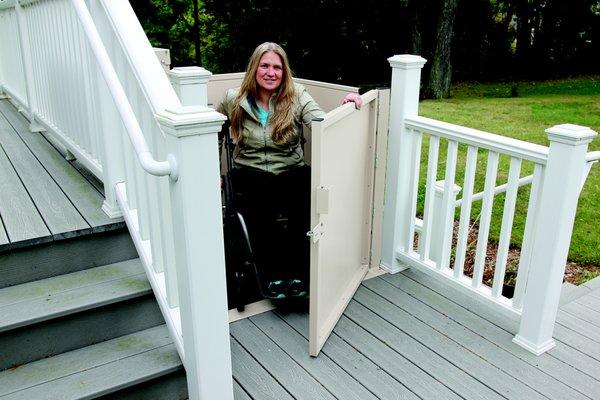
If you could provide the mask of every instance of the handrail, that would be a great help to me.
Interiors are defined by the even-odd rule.
[[[503,154],[506,154],[529,160],[539,164],[545,165],[547,161],[549,151],[548,147],[543,146],[487,132],[457,125],[424,117],[417,116],[405,117],[405,124],[407,128],[434,133],[437,135],[478,147],[483,148]]]
[[[586,156],[586,162],[590,163],[591,162],[595,162],[600,161],[600,151],[594,151],[592,152],[588,152]]]
[[[145,33],[128,1],[100,0],[99,2],[104,9],[107,20],[112,25],[114,33],[124,51],[124,55],[129,62],[132,72],[137,78],[140,88],[147,100],[153,113],[158,114],[167,109],[176,109],[180,107],[181,103],[170,81],[159,62],[147,62],[157,58],[149,42]]]
[[[177,165],[174,155],[167,155],[167,161],[156,161],[150,151],[134,113],[112,64],[98,32],[96,29],[88,9],[83,0],[72,0],[72,3],[80,20],[93,52],[98,62],[100,69],[115,102],[123,123],[143,169],[151,175],[160,176],[169,175],[173,180],[177,180]]]

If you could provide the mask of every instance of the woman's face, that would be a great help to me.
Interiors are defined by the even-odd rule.
[[[272,51],[268,51],[261,56],[255,77],[260,91],[261,89],[270,93],[275,92],[281,84],[283,71],[282,61],[279,55]]]

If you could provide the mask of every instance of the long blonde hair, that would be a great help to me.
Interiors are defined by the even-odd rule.
[[[292,74],[287,56],[282,47],[275,43],[269,42],[265,42],[256,47],[249,61],[244,79],[234,103],[231,115],[231,130],[234,141],[239,143],[242,139],[242,124],[244,116],[241,104],[249,95],[254,99],[258,98],[258,86],[256,80],[256,73],[262,56],[267,52],[272,51],[280,57],[282,62],[282,79],[279,88],[274,113],[270,121],[272,125],[272,137],[275,144],[287,144],[292,140],[294,129],[294,109],[295,91],[292,79]]]

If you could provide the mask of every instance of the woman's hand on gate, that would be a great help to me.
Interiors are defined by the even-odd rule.
[[[345,103],[353,102],[355,103],[355,107],[356,109],[360,109],[362,105],[362,100],[361,96],[357,93],[348,93],[342,102],[342,105],[347,104]]]

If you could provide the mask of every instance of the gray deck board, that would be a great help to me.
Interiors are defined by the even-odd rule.
[[[27,125],[23,119],[16,110],[5,102],[0,101],[0,111],[8,121],[19,136],[68,197],[90,226],[94,227],[109,224],[113,222],[101,209],[104,198],[72,165],[68,163],[60,153],[41,135],[29,132]]]
[[[585,368],[589,370],[593,376],[600,376],[600,347],[597,342],[589,340],[590,339],[578,332],[568,328],[559,323],[558,322],[555,326],[553,335],[556,340],[562,342],[564,345],[576,350],[580,359],[580,364],[585,363]],[[554,349],[550,350],[550,354],[553,354]]]
[[[578,303],[573,302],[565,305],[561,307],[561,312],[559,312],[558,319],[559,323],[563,313],[567,313],[580,319],[596,326],[600,328],[600,313],[594,311],[590,311],[588,308],[580,306]]]
[[[385,304],[385,299],[380,301],[373,296],[367,294],[362,291],[362,295],[358,292],[348,307],[345,314],[355,322],[368,328],[373,335],[394,349],[431,374],[435,374],[436,378],[462,397],[466,399],[495,399],[508,398],[512,399],[521,398],[525,392],[528,398],[535,399],[544,399],[544,397],[524,387],[519,387],[513,382],[493,381],[494,375],[490,373],[490,364],[486,365],[485,361],[471,354],[463,348],[448,343],[436,332],[423,330],[422,334],[430,334],[434,335],[432,347],[428,347],[398,328],[399,324],[406,321],[395,320],[392,314],[395,310],[402,311],[388,303],[389,307]],[[496,391],[489,388],[484,382],[494,383]],[[477,378],[471,375],[465,371],[475,374]],[[423,336],[418,339],[427,339]]]
[[[528,386],[547,397],[556,400],[568,398],[573,399],[585,399],[586,397],[560,381],[539,370],[536,366],[528,364],[514,355],[482,337],[475,332],[471,331],[437,311],[381,279],[373,279],[364,283],[365,286],[433,328],[443,333],[449,338],[465,348],[465,351],[470,351],[508,374],[513,378]],[[500,373],[495,379],[504,380]]]
[[[127,276],[100,282],[87,286],[79,287],[52,295],[34,299],[0,308],[0,332],[43,321],[106,305],[125,299],[152,292],[144,271],[140,274]]]
[[[0,144],[0,186],[2,189],[0,197],[0,211],[6,231],[11,242],[15,242],[37,238],[51,240],[51,234],[37,210],[34,204],[18,176]]]
[[[298,400],[333,400],[336,398],[312,376],[293,360],[274,342],[248,320],[240,320],[230,325],[230,330],[232,335],[277,381],[281,383],[292,396]]]
[[[304,337],[294,330],[280,318],[273,313],[265,313],[249,318],[253,323],[276,343],[281,348],[297,363],[331,392],[337,399],[360,400],[377,400],[377,397],[369,391],[355,379],[334,362],[325,354],[316,358],[310,357],[308,353],[308,341]]]
[[[235,380],[233,383],[234,400],[253,400],[244,390]]]
[[[337,399],[374,398],[385,399],[522,399],[583,400],[600,398],[600,384],[594,359],[559,339],[556,349],[537,357],[511,342],[517,323],[502,316],[491,317],[485,306],[478,304],[427,276],[413,270],[395,275],[386,275],[363,282],[316,359],[308,358],[308,313],[304,310],[276,310],[232,324],[232,336],[250,364],[246,369],[267,377],[278,390],[283,390],[294,398],[322,398],[317,394],[298,393],[298,387],[323,388]],[[254,399],[273,398],[267,395],[255,397],[253,385],[262,386],[258,378],[240,385]],[[581,334],[561,325],[563,337],[586,338]],[[358,384],[370,392],[366,396],[353,389],[346,393],[340,386],[351,387]],[[299,367],[302,373],[300,378],[292,379]]]
[[[49,230],[54,236],[59,235],[72,236],[72,232],[91,228],[64,193],[23,142],[6,119],[0,117],[0,142],[21,180],[26,187],[30,195]]]
[[[8,306],[15,306],[22,303],[54,296],[59,293],[73,290],[79,288],[92,286],[101,283],[134,275],[137,275],[144,272],[143,267],[139,258],[102,266],[44,279],[34,281],[19,285],[12,286],[0,289],[0,310]]]
[[[334,331],[337,335],[388,373],[421,398],[425,400],[436,400],[441,398],[451,400],[462,398],[452,391],[437,379],[437,375],[431,375],[413,363],[400,353],[372,335],[368,331],[343,315],[336,326]]]
[[[381,399],[392,400],[415,400],[419,398],[405,386],[395,379],[386,371],[366,357],[339,337],[335,332],[329,338],[323,348],[321,353],[326,355],[369,390]],[[285,313],[278,312],[278,315],[306,339],[308,339],[308,314],[295,312]]]
[[[124,389],[150,377],[158,377],[176,371],[182,367],[173,343],[149,350],[135,355],[112,362],[104,364],[49,382],[29,388],[21,392],[14,393],[6,396],[5,400],[29,399],[44,400],[54,400],[59,398],[63,400],[73,400],[85,398],[94,398],[106,394],[106,390],[115,391]]]
[[[537,357],[511,342],[518,326],[513,326],[514,330],[505,328],[515,323],[497,314],[490,313],[488,309],[476,302],[464,297],[461,293],[449,290],[437,281],[423,274],[410,271],[404,273],[392,276],[386,274],[383,278],[425,303],[464,326],[489,340],[528,363],[537,367],[544,372],[574,388],[578,388],[583,393],[598,393],[599,388],[598,383],[593,377],[599,376],[593,366],[589,366],[590,358],[561,342],[557,342],[557,346],[549,352]],[[464,305],[468,305],[468,309]]]
[[[233,376],[237,383],[255,400],[293,400],[292,396],[241,346],[233,337],[231,340],[232,364],[232,368]]]
[[[574,301],[577,303],[583,305],[596,312],[600,312],[600,299],[592,293],[589,294],[581,297]]]
[[[558,313],[557,319],[557,323],[562,325],[569,329],[579,332],[582,335],[595,342],[600,346],[600,327],[581,318],[566,312],[562,311]],[[590,314],[594,313],[591,310],[589,313]],[[580,306],[582,308],[586,307]]]
[[[153,350],[172,343],[166,325],[156,327],[84,348],[37,361],[21,367],[0,372],[0,396],[6,395],[47,384],[75,374],[80,371],[92,370],[96,367],[113,363],[135,355]],[[39,397],[26,397],[22,392],[21,397],[15,396],[17,398],[39,399]]]

